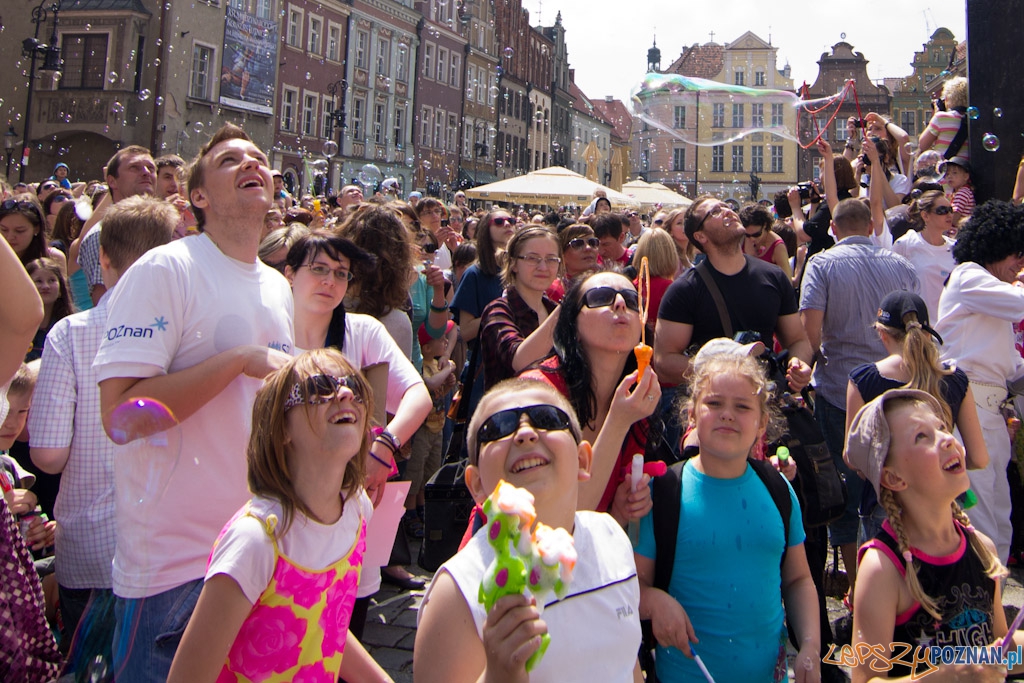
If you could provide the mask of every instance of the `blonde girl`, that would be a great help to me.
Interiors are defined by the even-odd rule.
[[[334,349],[305,352],[268,377],[255,399],[251,435],[247,450],[248,482],[254,497],[224,526],[211,554],[205,584],[171,667],[169,681],[289,681],[320,676],[333,681],[340,675],[349,681],[391,681],[348,630],[365,546],[366,523],[373,509],[363,489],[364,459],[371,440],[369,417],[373,412],[371,391],[363,376]]]
[[[955,499],[969,487],[964,447],[950,433],[942,405],[931,394],[914,389],[893,389],[864,405],[854,417],[846,444],[846,455],[851,466],[861,472],[875,489],[888,518],[878,535],[859,549],[859,568],[853,616],[854,650],[877,646],[887,653],[892,643],[905,643],[913,648],[940,645],[987,646],[1006,635],[1007,625],[1001,602],[1000,579],[1006,575],[990,539],[974,529]],[[944,665],[929,676],[929,681],[1002,681],[1007,669],[996,665]],[[896,664],[892,671],[879,675],[879,660],[866,656],[853,668],[853,683],[882,680],[887,676],[919,674]],[[1024,644],[1024,632],[1018,631],[1012,640]]]
[[[659,645],[656,656],[658,679],[663,683],[704,679],[692,657],[691,642],[715,681],[786,681],[786,618],[799,638],[797,657],[793,667],[798,683],[817,683],[820,673],[818,600],[806,557],[800,507],[791,488],[788,548],[780,512],[766,486],[747,458],[768,427],[770,388],[758,361],[730,351],[695,360],[688,419],[699,439],[700,453],[684,465],[676,555],[668,592],[653,588],[656,552],[652,515],[643,518],[635,557],[641,588],[640,617],[650,619]]]

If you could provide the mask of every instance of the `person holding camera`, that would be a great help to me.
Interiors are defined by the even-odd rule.
[[[942,97],[934,101],[934,113],[928,125],[919,138],[919,152],[934,150],[947,159],[959,156],[969,160],[966,110],[968,102],[968,82],[966,78],[959,77],[948,80],[943,86]]]
[[[794,229],[801,240],[809,240],[807,258],[830,247],[835,243],[829,232],[832,217],[830,208],[840,201],[851,197],[857,184],[851,163],[845,156],[833,153],[830,145],[823,140],[818,140],[818,149],[823,158],[822,179],[828,175],[826,165],[828,159],[832,159],[832,168],[836,186],[833,192],[826,191],[825,201],[818,195],[817,188],[811,183],[802,183],[789,189],[787,199],[792,212]],[[805,219],[802,206],[809,204],[809,216]]]

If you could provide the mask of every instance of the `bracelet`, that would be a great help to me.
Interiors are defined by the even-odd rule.
[[[372,458],[385,467],[391,469],[393,465],[383,460],[375,455],[370,450],[369,454],[371,458]]]
[[[397,463],[394,459],[390,464],[379,458],[372,453],[372,451],[368,451],[369,456],[389,470],[389,478],[394,476],[398,474],[399,472],[397,465]]]
[[[379,437],[374,438],[373,443],[381,443],[385,445],[391,452],[393,456],[397,454],[397,450],[394,445],[387,438],[382,436],[377,436]]]
[[[450,308],[449,304],[446,303],[444,306],[440,307],[434,306],[431,302],[429,305],[430,310],[436,312],[444,312],[449,310]]]

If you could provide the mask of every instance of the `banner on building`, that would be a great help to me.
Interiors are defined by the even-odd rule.
[[[226,9],[225,33],[219,103],[247,110],[272,115],[274,108],[274,88],[278,49],[278,28],[275,20],[261,18],[229,5]]]

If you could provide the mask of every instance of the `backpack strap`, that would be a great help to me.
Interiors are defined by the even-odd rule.
[[[671,466],[664,475],[654,478],[652,491],[653,515],[652,519],[656,550],[654,579],[653,586],[667,592],[673,569],[678,531],[681,501],[682,471],[686,463],[685,460]]]
[[[789,545],[790,533],[790,521],[792,513],[792,500],[790,494],[790,489],[783,475],[767,460],[752,460],[747,461],[766,487],[782,518],[784,530],[784,550],[780,564],[784,564]]]
[[[724,334],[727,338],[732,338],[734,333],[727,307],[722,294],[710,271],[707,259],[705,259],[694,268],[703,281],[714,301],[719,315]]]

